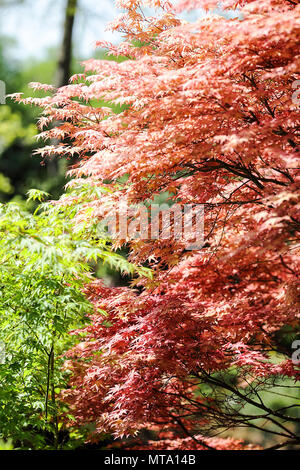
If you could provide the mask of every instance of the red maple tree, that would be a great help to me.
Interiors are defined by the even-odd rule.
[[[205,242],[200,250],[186,251],[182,240],[128,240],[131,261],[152,267],[153,279],[136,278],[128,288],[112,288],[97,280],[87,287],[87,294],[95,305],[95,312],[85,338],[70,354],[73,370],[72,389],[65,394],[74,411],[77,424],[94,422],[97,434],[110,431],[118,438],[145,428],[156,430],[158,439],[139,448],[229,449],[242,448],[241,442],[213,437],[222,430],[246,427],[270,433],[275,439],[274,448],[300,443],[298,401],[291,396],[288,406],[277,406],[270,398],[272,394],[292,392],[299,377],[298,361],[292,361],[291,342],[299,328],[300,286],[299,280],[300,180],[299,126],[300,121],[296,79],[300,79],[300,6],[298,0],[225,1],[224,8],[238,8],[233,19],[211,13],[190,23],[178,17],[181,10],[216,6],[217,1],[183,0],[174,7],[167,0],[145,1],[156,10],[147,17],[139,0],[120,0],[117,4],[126,11],[110,27],[126,36],[120,46],[99,42],[115,56],[124,55],[129,59],[120,63],[108,60],[90,60],[84,63],[85,74],[73,77],[74,83],[56,91],[53,96],[35,101],[46,109],[41,126],[60,120],[62,124],[41,136],[68,139],[68,143],[42,149],[42,156],[75,153],[81,161],[71,170],[73,186],[93,188],[82,207],[80,216],[93,222],[104,217],[108,209],[119,207],[125,199],[130,204],[152,201],[154,196],[167,191],[169,201],[205,206]],[[123,107],[119,113],[112,112],[111,107],[96,107],[95,99]],[[98,308],[107,310],[108,318],[97,312]],[[115,248],[125,240],[114,240]],[[77,199],[69,196],[70,203]]]

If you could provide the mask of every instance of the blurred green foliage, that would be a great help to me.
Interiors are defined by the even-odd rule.
[[[62,194],[65,181],[66,161],[58,161],[56,165],[49,161],[43,166],[38,157],[32,155],[34,149],[42,144],[36,142],[35,136],[37,132],[36,123],[40,110],[35,108],[16,103],[6,98],[6,104],[0,106],[0,201],[5,202],[11,200],[24,200],[27,191],[32,187],[38,187],[43,190],[51,193],[55,198]],[[45,59],[41,61],[34,60],[22,63],[12,61],[9,54],[11,40],[1,37],[0,42],[0,79],[6,83],[6,94],[20,92],[27,96],[32,95],[32,90],[28,88],[28,83],[34,81],[46,83],[52,83],[56,68],[56,58],[55,51],[49,50]]]
[[[13,450],[13,446],[12,441],[10,438],[9,440],[5,442],[6,441],[0,440],[0,450]]]

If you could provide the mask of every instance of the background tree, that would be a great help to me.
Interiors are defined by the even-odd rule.
[[[67,0],[66,4],[65,13],[63,32],[63,37],[59,57],[57,73],[55,82],[58,87],[66,85],[69,83],[69,79],[71,75],[72,49],[73,30],[76,13],[78,6],[77,0]]]

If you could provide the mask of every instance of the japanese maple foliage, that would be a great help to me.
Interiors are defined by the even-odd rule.
[[[291,398],[288,408],[272,406],[262,391],[278,392],[287,383],[290,391],[299,377],[299,368],[291,359],[291,334],[299,328],[300,298],[299,265],[300,196],[299,104],[293,83],[300,78],[300,6],[297,0],[265,0],[224,3],[224,7],[239,8],[238,18],[230,19],[210,14],[191,23],[178,18],[178,13],[185,9],[216,7],[217,1],[183,0],[173,6],[167,1],[122,0],[117,3],[125,11],[110,27],[124,33],[124,42],[117,46],[101,42],[114,56],[123,55],[129,59],[123,62],[90,60],[84,63],[85,73],[72,79],[74,83],[55,92],[53,96],[35,101],[46,109],[40,125],[61,120],[60,126],[42,133],[43,137],[68,138],[68,143],[42,149],[42,156],[77,154],[80,162],[71,171],[74,187],[103,188],[96,192],[91,191],[80,213],[83,219],[101,220],[111,208],[117,208],[126,200],[129,204],[144,202],[167,190],[170,201],[205,205],[205,242],[201,250],[187,251],[180,240],[129,240],[131,261],[152,266],[153,280],[140,278],[127,288],[110,288],[95,280],[86,293],[95,303],[95,312],[83,342],[70,352],[70,363],[74,369],[73,388],[65,394],[74,411],[77,423],[95,422],[96,433],[113,432],[117,438],[147,427],[159,430],[170,427],[181,440],[177,448],[190,448],[191,443],[198,448],[240,448],[240,443],[213,438],[215,430],[245,426],[265,430],[280,440],[276,447],[299,442],[297,434],[297,403]],[[118,115],[108,107],[93,107],[93,99],[124,106]],[[156,8],[154,16],[146,16],[142,3]],[[152,448],[174,448],[169,440]],[[108,318],[98,313],[98,308],[107,310]],[[115,248],[125,240],[115,240]]]

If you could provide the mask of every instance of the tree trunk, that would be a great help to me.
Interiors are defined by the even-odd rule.
[[[78,0],[66,0],[66,4],[64,25],[63,38],[61,46],[56,77],[55,84],[58,87],[62,86],[67,85],[69,80],[71,71],[72,49],[72,41],[74,22],[77,8],[78,4]]]
[[[71,73],[72,51],[72,42],[74,23],[78,4],[78,0],[66,0],[65,17],[64,22],[62,43],[61,44],[57,68],[55,80],[55,85],[57,88],[64,86],[68,84]],[[48,163],[47,168],[48,175],[52,177],[56,176],[58,172],[58,165],[57,156],[54,155]],[[56,139],[52,139],[49,145],[54,145],[58,143]]]

